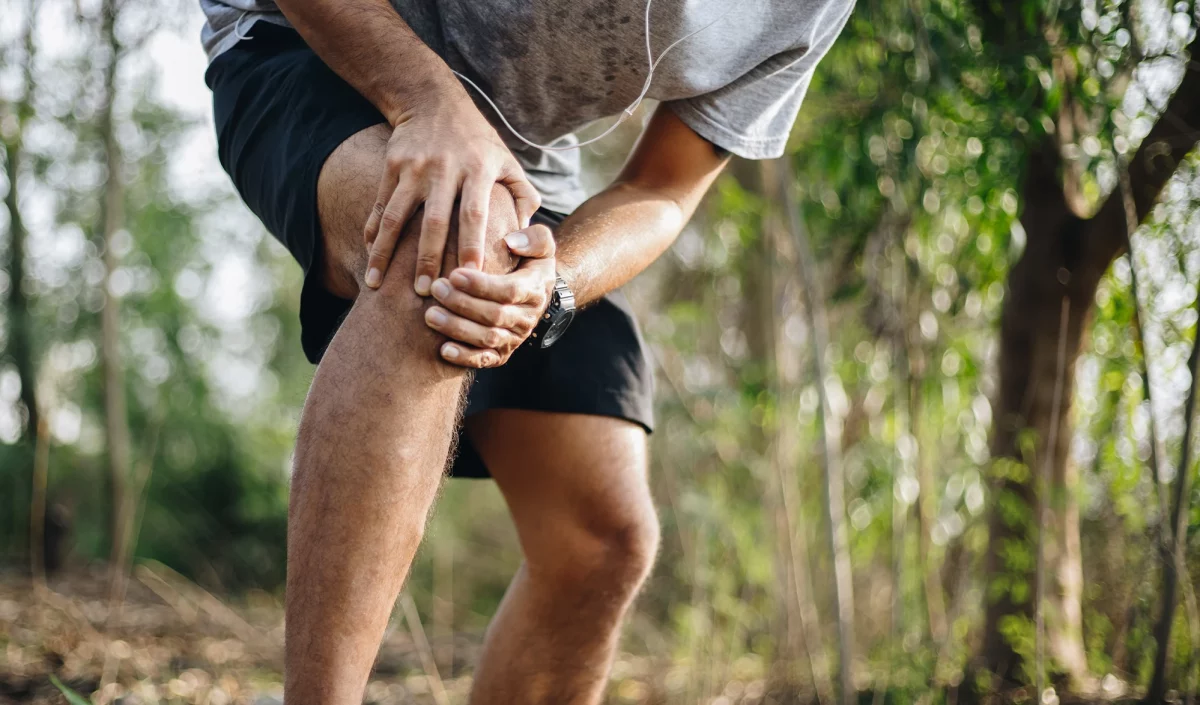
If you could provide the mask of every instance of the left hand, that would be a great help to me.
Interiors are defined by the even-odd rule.
[[[451,340],[441,345],[440,356],[448,363],[469,368],[484,368],[504,365],[511,355],[533,332],[548,306],[556,281],[555,243],[551,231],[544,225],[536,224],[504,237],[510,251],[523,258],[517,268],[509,274],[488,274],[476,269],[458,268],[447,277],[436,280],[430,289],[438,304],[427,309],[425,316],[426,324]]]

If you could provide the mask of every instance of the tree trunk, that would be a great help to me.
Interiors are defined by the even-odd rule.
[[[781,190],[791,233],[797,254],[805,300],[805,311],[812,342],[813,375],[819,397],[818,416],[822,433],[821,454],[826,517],[829,527],[829,549],[833,564],[835,607],[838,629],[841,701],[847,705],[856,701],[856,690],[852,675],[855,659],[855,626],[853,578],[845,510],[844,487],[845,483],[841,450],[841,422],[832,412],[826,386],[831,374],[826,368],[824,359],[829,343],[828,322],[822,288],[813,254],[790,183],[785,181]]]
[[[20,380],[20,399],[26,413],[21,435],[32,444],[36,436],[39,412],[35,396],[36,374],[32,350],[32,331],[29,301],[23,289],[25,266],[25,245],[28,234],[19,209],[19,174],[22,157],[22,135],[25,119],[19,116],[14,137],[5,143],[6,165],[6,176],[9,186],[4,203],[10,216],[9,237],[9,260],[7,268],[10,278],[7,306],[8,320],[8,348]],[[29,104],[23,100],[15,109],[18,116],[28,115]]]
[[[745,329],[750,357],[748,368],[761,376],[760,383],[777,404],[774,424],[760,426],[750,445],[761,460],[757,475],[760,479],[765,513],[772,528],[778,605],[782,617],[777,636],[780,659],[786,667],[789,685],[799,684],[798,666],[803,658],[819,703],[832,702],[834,689],[828,672],[818,613],[814,600],[810,564],[792,469],[797,467],[792,425],[781,422],[790,411],[789,395],[784,392],[779,363],[779,285],[777,267],[780,224],[776,213],[763,213],[763,222],[759,237],[746,257],[742,278],[747,310]],[[732,171],[742,187],[769,200],[774,185],[791,178],[785,162],[771,161],[753,162],[737,160]]]
[[[1188,360],[1191,381],[1184,407],[1184,427],[1181,452],[1175,482],[1175,501],[1171,519],[1172,551],[1169,559],[1163,562],[1162,612],[1155,628],[1156,650],[1152,680],[1145,699],[1148,704],[1162,702],[1166,691],[1167,662],[1180,582],[1191,579],[1186,568],[1187,531],[1190,514],[1190,499],[1193,476],[1192,459],[1192,433],[1194,425],[1196,396],[1200,387],[1200,326]],[[1197,288],[1195,304],[1196,310],[1200,315],[1200,288]]]
[[[21,72],[23,88],[21,98],[6,110],[15,118],[15,128],[10,138],[4,141],[6,179],[8,184],[4,205],[9,215],[9,240],[7,270],[10,280],[7,301],[7,347],[20,381],[20,401],[25,410],[25,419],[19,435],[29,446],[30,472],[27,476],[33,479],[40,411],[36,398],[36,366],[34,361],[30,304],[23,287],[25,268],[27,232],[20,209],[19,181],[23,154],[23,136],[26,124],[33,111],[32,97],[34,90],[32,71],[34,48],[32,37],[34,26],[33,3],[27,3],[24,14],[25,24],[19,36],[24,53],[24,64]],[[27,515],[14,506],[10,516],[19,524],[12,527],[14,537],[24,535],[20,517]],[[23,491],[14,493],[13,502],[24,502],[29,496]]]
[[[914,455],[919,486],[917,513],[918,519],[918,557],[921,571],[928,632],[932,643],[939,644],[944,641],[948,632],[945,599],[939,564],[935,562],[932,538],[932,528],[936,518],[937,488],[933,467],[921,435],[923,430],[920,424],[922,385],[923,353],[918,353],[922,359],[915,366],[910,365],[911,375],[908,403],[909,407],[908,416],[915,442]]]
[[[110,559],[110,595],[118,598],[123,592],[130,540],[128,528],[133,518],[130,489],[131,448],[120,341],[120,299],[112,291],[112,278],[120,263],[115,251],[116,237],[122,226],[124,187],[122,179],[123,159],[116,133],[114,114],[117,72],[121,47],[115,35],[116,0],[105,0],[102,6],[101,40],[108,53],[108,62],[103,72],[104,100],[98,123],[99,132],[104,142],[104,161],[107,176],[100,211],[105,300],[101,313],[101,353],[105,418],[106,445],[110,475],[112,512]]]
[[[1037,497],[1028,472],[1007,472],[994,479],[989,519],[990,535],[986,560],[986,623],[979,664],[1007,683],[1017,682],[1024,665],[1003,631],[1033,620],[1033,575],[1031,563],[1020,558],[1031,554],[1037,501],[1047,501],[1047,559],[1053,578],[1049,600],[1050,654],[1059,670],[1065,671],[1077,686],[1086,676],[1080,621],[1082,571],[1079,550],[1077,471],[1066,462],[1070,433],[1069,411],[1074,369],[1098,282],[1113,260],[1128,244],[1121,195],[1112,194],[1092,219],[1083,220],[1071,212],[1058,177],[1063,163],[1053,139],[1047,139],[1027,159],[1021,222],[1028,236],[1025,251],[1010,272],[1000,331],[999,381],[991,443],[993,459],[1035,462],[1048,452],[1053,460],[1048,497]],[[1130,161],[1128,172],[1138,223],[1146,218],[1164,185],[1195,142],[1196,125],[1200,125],[1200,72],[1187,72],[1165,111]],[[1059,429],[1050,433],[1059,323],[1058,302],[1066,297],[1072,314],[1064,332],[1067,353]],[[1058,439],[1053,448],[1044,447],[1052,434]],[[1027,458],[1022,445],[1032,448],[1033,458]],[[1026,431],[1033,431],[1033,444],[1027,441]],[[1188,50],[1195,56],[1197,39]]]

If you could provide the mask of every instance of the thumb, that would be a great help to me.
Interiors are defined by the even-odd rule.
[[[552,232],[547,226],[540,224],[534,224],[522,230],[509,234],[504,238],[507,246],[513,253],[522,257],[540,259],[551,258],[555,255],[556,247]]]

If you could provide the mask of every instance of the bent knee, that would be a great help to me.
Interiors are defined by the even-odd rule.
[[[318,199],[323,243],[323,283],[330,292],[345,298],[355,298],[363,289],[369,250],[364,238],[365,225],[374,205],[385,163],[386,135],[379,125],[354,135],[336,149],[322,169],[318,184]],[[497,183],[492,186],[485,230],[485,270],[493,272],[511,272],[517,262],[503,241],[504,236],[518,229],[519,222],[514,199],[506,187]],[[423,206],[417,210],[402,229],[385,276],[385,281],[411,288],[415,277],[417,250],[424,214]],[[451,219],[442,270],[446,274],[457,265],[457,238],[459,221],[457,208]]]
[[[626,509],[602,519],[593,516],[557,531],[555,539],[540,543],[538,549],[526,553],[529,575],[534,579],[547,583],[555,589],[577,594],[598,593],[627,599],[635,593],[650,572],[656,557],[659,540],[659,525],[651,505],[643,509]]]
[[[519,227],[514,200],[506,188],[499,184],[494,184],[492,191],[488,216],[486,221],[484,271],[496,273],[504,273],[514,270],[519,259],[510,252],[503,238]],[[386,298],[401,298],[401,304],[430,303],[430,299],[421,299],[412,295],[415,278],[417,251],[424,211],[421,207],[403,228],[398,245],[379,291]],[[458,266],[458,217],[454,216],[451,222],[440,272],[445,276]],[[356,273],[356,280],[363,286],[365,260],[355,262],[359,269]]]
[[[493,273],[504,273],[512,271],[516,266],[518,259],[509,250],[503,238],[520,228],[515,201],[506,187],[498,183],[492,186],[485,228],[484,255],[484,270]],[[444,276],[457,266],[459,220],[457,212],[451,220],[448,240],[441,270]],[[406,227],[406,236],[415,242],[419,238],[420,221],[415,217]]]

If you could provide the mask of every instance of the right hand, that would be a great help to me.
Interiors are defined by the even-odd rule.
[[[552,232],[545,225],[536,224],[509,235],[504,238],[510,251],[521,258],[518,268],[507,274],[492,274],[456,268],[448,277],[434,282],[432,291],[439,305],[428,308],[425,318],[427,324],[450,339],[439,348],[443,359],[451,364],[471,368],[493,367],[505,364],[516,349],[526,341],[537,327],[549,305],[557,277],[555,253],[556,245]]]
[[[460,267],[482,269],[489,201],[493,184],[499,183],[508,188],[514,199],[521,228],[525,228],[540,205],[540,197],[511,153],[459,84],[437,91],[432,98],[415,101],[417,107],[394,120],[394,130],[387,147],[385,169],[375,203],[365,227],[364,240],[370,254],[365,279],[368,287],[379,288],[403,227],[423,203],[425,209],[420,231],[414,287],[419,296],[429,296],[431,283],[439,277],[455,202],[460,195],[457,262]]]

